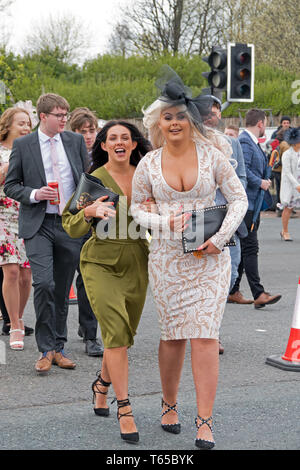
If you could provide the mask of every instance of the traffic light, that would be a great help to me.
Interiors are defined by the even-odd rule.
[[[213,46],[210,54],[208,57],[204,57],[202,60],[208,63],[211,69],[210,72],[203,72],[202,74],[208,81],[209,89],[204,89],[204,94],[210,94],[222,98],[222,92],[226,90],[227,80],[227,50],[217,46]]]
[[[227,92],[227,102],[253,102],[254,98],[254,45],[250,44],[233,43],[229,43],[227,47],[227,53],[228,61],[227,65],[228,69]]]

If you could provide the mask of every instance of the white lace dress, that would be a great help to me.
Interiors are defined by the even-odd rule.
[[[225,243],[230,239],[242,221],[248,206],[247,196],[235,172],[227,158],[214,147],[200,142],[197,146],[198,164],[198,177],[195,185],[190,191],[178,192],[167,184],[162,173],[161,164],[162,148],[151,152],[141,160],[134,174],[131,212],[137,223],[151,230],[152,236],[149,259],[149,279],[158,312],[162,340],[172,340],[194,338],[205,338],[218,339],[220,326],[228,294],[231,271],[231,260],[228,247],[223,248]],[[177,210],[183,204],[183,210],[200,209],[215,205],[214,200],[218,185],[229,203],[229,209],[219,232],[212,237],[212,241],[216,247],[223,251],[217,255],[204,255],[200,259],[191,254],[184,254],[180,234],[170,233],[168,221],[171,210]],[[160,214],[146,212],[141,203],[153,196]]]

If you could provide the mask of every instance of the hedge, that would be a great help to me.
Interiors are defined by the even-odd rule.
[[[14,57],[10,56],[9,66],[13,70],[22,67],[22,74],[13,80],[10,87],[16,101],[21,100],[31,100],[35,103],[39,95],[44,92],[55,92],[65,97],[69,102],[72,109],[79,106],[86,106],[95,111],[99,118],[105,119],[118,118],[135,118],[141,116],[141,109],[151,103],[159,95],[154,83],[162,64],[168,63],[180,76],[186,85],[192,88],[194,95],[199,94],[202,88],[208,86],[201,72],[209,70],[207,64],[198,56],[189,57],[181,55],[175,56],[161,56],[154,58],[135,56],[127,58],[110,55],[102,55],[92,60],[86,61],[82,67],[74,65],[68,66],[37,55],[30,57]],[[239,115],[239,109],[248,109],[252,107],[271,108],[274,115],[285,114],[297,117],[300,113],[300,104],[292,104],[292,96],[295,91],[292,87],[292,83],[300,79],[295,72],[281,70],[269,65],[257,64],[255,71],[255,101],[251,103],[234,103],[223,113],[224,117],[234,117]],[[300,80],[298,94],[300,99]]]

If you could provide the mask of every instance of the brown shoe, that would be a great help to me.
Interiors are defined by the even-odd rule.
[[[40,373],[47,372],[50,370],[53,362],[54,356],[54,351],[47,351],[49,352],[44,352],[36,363],[35,366],[36,371]]]
[[[69,369],[74,369],[76,366],[76,364],[67,357],[63,351],[59,351],[61,352],[55,352],[53,362],[53,364],[58,366],[62,368]]]
[[[257,309],[259,309],[265,306],[266,305],[273,304],[277,302],[281,299],[281,295],[276,295],[272,296],[268,293],[267,292],[263,292],[254,302],[254,307]]]
[[[251,300],[249,300],[244,298],[240,291],[238,291],[233,294],[228,296],[227,302],[229,303],[246,304],[251,304],[255,301]]]

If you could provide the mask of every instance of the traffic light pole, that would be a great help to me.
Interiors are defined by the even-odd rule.
[[[231,102],[225,101],[227,102],[223,103],[222,102],[221,111],[225,111],[231,104]]]

